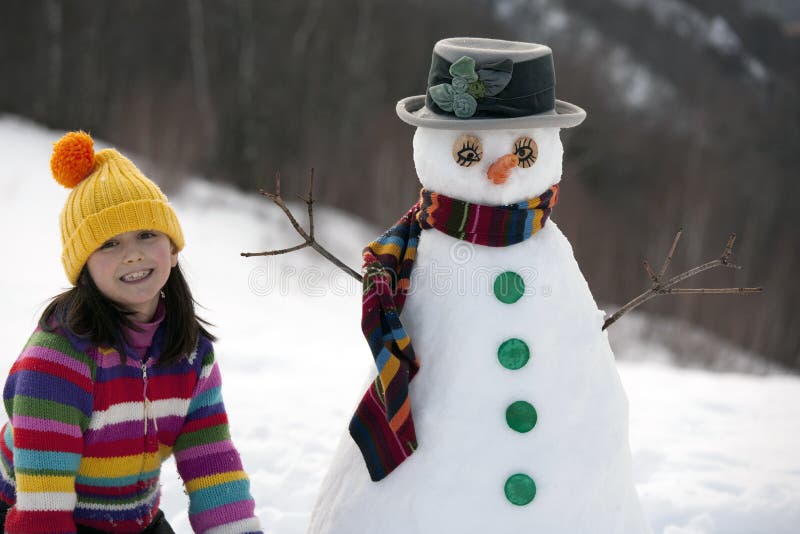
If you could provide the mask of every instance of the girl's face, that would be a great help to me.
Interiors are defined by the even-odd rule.
[[[157,307],[161,290],[168,278],[172,267],[176,266],[178,254],[168,237],[160,232],[148,230],[139,230],[119,234],[102,244],[87,260],[87,266],[89,273],[102,294],[114,302],[134,312],[132,320],[146,322],[152,319]]]

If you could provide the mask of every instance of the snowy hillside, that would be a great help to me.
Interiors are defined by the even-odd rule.
[[[558,43],[560,39],[567,39],[574,51],[588,62],[598,48],[607,47],[608,54],[603,60],[607,69],[607,81],[624,104],[631,109],[654,114],[659,108],[672,109],[682,97],[674,80],[660,72],[659,65],[651,64],[634,49],[607,29],[594,11],[586,11],[584,3],[567,0],[502,0],[496,4],[498,16],[503,20],[514,21],[526,38],[539,42]],[[612,18],[623,12],[639,12],[645,14],[651,29],[665,32],[678,41],[689,44],[696,49],[708,49],[736,65],[751,80],[761,87],[771,80],[772,74],[762,60],[750,51],[722,13],[707,14],[688,0],[613,0],[614,5],[604,4],[601,9],[606,9],[604,16]]]
[[[246,195],[197,179],[172,196],[188,242],[180,258],[205,317],[214,324],[232,430],[250,477],[259,515],[271,534],[303,534],[320,483],[372,363],[360,332],[360,286],[307,251],[271,260],[241,258],[238,253],[294,245],[298,240],[278,209],[255,194]],[[661,534],[788,534],[797,532],[800,511],[800,378],[780,374],[752,375],[681,369],[665,363],[680,359],[660,337],[644,337],[643,317],[622,319],[614,345],[629,358],[618,365],[630,401],[632,449],[637,487],[654,532]],[[67,285],[59,260],[58,213],[67,193],[51,180],[48,167],[51,143],[62,134],[7,116],[0,118],[0,226],[6,239],[0,263],[0,367],[4,376],[31,331],[44,302]],[[340,212],[320,208],[316,211],[318,239],[351,266],[358,268],[360,249],[377,231]],[[178,533],[190,532],[181,483],[171,464],[163,473],[163,509]],[[738,369],[750,368],[747,355],[737,353]],[[708,339],[681,326],[675,329],[683,336]]]

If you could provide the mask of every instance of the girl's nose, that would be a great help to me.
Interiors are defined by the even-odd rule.
[[[143,256],[139,247],[137,246],[130,246],[126,248],[123,261],[126,263],[134,263],[142,260]]]
[[[519,157],[515,154],[507,154],[502,156],[492,163],[487,172],[487,176],[494,184],[499,185],[504,183],[508,178],[512,170],[518,166],[519,162]]]

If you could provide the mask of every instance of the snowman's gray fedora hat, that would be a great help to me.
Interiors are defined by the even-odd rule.
[[[576,126],[586,118],[586,112],[576,105],[555,99],[555,76],[551,48],[540,44],[479,38],[448,38],[437,42],[434,47],[426,94],[408,97],[399,101],[396,108],[399,118],[409,124],[420,127],[451,130],[509,129],[537,127],[553,127],[566,128]]]

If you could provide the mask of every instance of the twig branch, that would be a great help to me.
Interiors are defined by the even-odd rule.
[[[657,279],[662,280],[672,260],[673,255],[682,234],[682,228],[679,229],[674,238],[671,246],[667,256],[660,272]]]
[[[602,329],[606,329],[626,313],[632,310],[659,295],[702,294],[738,294],[762,292],[763,288],[759,287],[743,288],[679,288],[673,287],[687,279],[707,270],[719,267],[741,269],[741,266],[731,263],[730,259],[737,234],[730,235],[722,254],[719,258],[690,269],[663,282],[664,276],[669,266],[683,230],[679,229],[675,236],[662,268],[659,274],[655,274],[647,261],[644,261],[644,266],[653,284],[651,288],[634,298],[605,320]]]
[[[280,255],[310,247],[348,274],[360,282],[362,281],[361,275],[342,262],[317,242],[314,236],[313,200],[314,172],[313,168],[311,171],[309,191],[307,197],[298,197],[306,203],[309,221],[309,229],[307,233],[294,216],[280,194],[281,184],[280,173],[276,172],[275,194],[262,190],[258,192],[270,200],[282,210],[297,233],[303,238],[304,242],[292,247],[276,250],[260,252],[242,252],[240,256],[247,257]]]
[[[645,269],[648,275],[655,285],[659,283],[659,279],[658,275],[655,274],[650,265],[645,259],[643,263]]]
[[[725,294],[761,292],[764,289],[759,287],[749,288],[739,287],[741,288],[676,288],[665,290],[660,294]]]
[[[729,258],[732,253],[732,251],[736,238],[736,234],[734,233],[730,235],[722,256],[721,258],[725,264]]]
[[[314,175],[314,170],[312,167],[310,174],[310,180],[308,196],[307,208],[309,220],[309,233],[312,243],[315,239],[314,234],[313,202]]]

